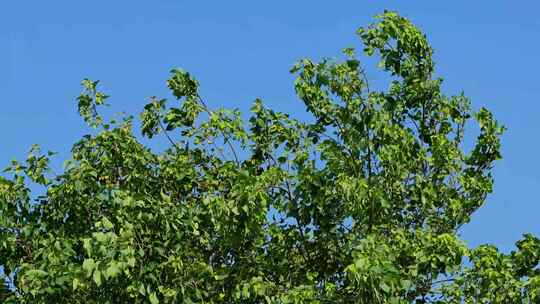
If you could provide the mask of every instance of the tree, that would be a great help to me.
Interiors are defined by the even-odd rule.
[[[500,139],[503,129],[485,108],[472,112],[469,100],[462,94],[449,97],[441,93],[442,79],[434,77],[433,51],[422,32],[404,18],[393,12],[384,12],[373,25],[357,30],[367,56],[379,55],[381,68],[391,76],[388,91],[372,90],[353,48],[345,48],[343,60],[301,61],[294,66],[296,92],[315,120],[305,123],[265,107],[260,99],[254,102],[249,121],[243,121],[238,110],[210,109],[198,92],[199,82],[189,73],[176,68],[167,83],[175,99],[169,106],[166,99],[152,97],[140,116],[142,135],[151,138],[161,133],[171,142],[167,150],[157,153],[142,144],[133,133],[134,117],[108,121],[98,111],[109,97],[98,90],[98,81],[83,80],[84,91],[78,99],[79,114],[95,130],[73,145],[72,154],[61,174],[53,174],[48,166],[50,155],[42,153],[35,145],[25,162],[13,162],[0,180],[0,263],[5,269],[8,303],[540,303],[540,240],[525,234],[514,252],[504,254],[488,244],[471,250],[458,238],[457,231],[483,203],[493,187],[491,168],[500,155]],[[461,146],[469,120],[477,121],[480,130],[473,148],[467,152]],[[32,185],[42,185],[46,191],[37,196],[31,192]]]

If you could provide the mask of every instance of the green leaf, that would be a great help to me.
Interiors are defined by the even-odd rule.
[[[94,259],[90,258],[91,259],[85,259],[83,262],[82,266],[83,270],[85,270],[88,276],[92,275],[92,273],[96,265]]]
[[[93,273],[93,278],[94,282],[98,285],[96,286],[100,286],[102,282],[101,279],[101,271],[100,271],[97,269],[95,269]]]
[[[216,275],[214,276],[215,280],[221,281],[222,280],[226,279],[228,276],[228,274],[222,274],[220,275]]]
[[[106,269],[105,273],[105,277],[110,278],[115,278],[121,271],[117,263],[113,262],[111,263],[110,263],[108,268]]]
[[[151,292],[153,293],[150,293],[149,297],[150,303],[154,304],[158,304],[159,303],[159,299],[157,297],[155,292]]]

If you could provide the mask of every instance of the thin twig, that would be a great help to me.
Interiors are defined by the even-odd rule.
[[[363,77],[364,81],[366,85],[366,87],[368,94],[368,99],[371,92],[368,79],[367,80],[367,76],[364,70],[360,70],[360,73]]]
[[[159,125],[166,137],[169,141],[177,150],[178,151],[182,150],[181,149],[173,139],[169,136],[168,132],[164,127],[161,121],[161,119],[158,119]]]
[[[224,142],[228,145],[234,157],[237,164],[238,166],[240,163],[240,162],[235,149],[230,141],[228,136],[221,130],[220,131],[224,138]],[[201,103],[206,113],[207,112],[211,117],[214,113],[207,105],[199,94],[196,94],[197,97]]]

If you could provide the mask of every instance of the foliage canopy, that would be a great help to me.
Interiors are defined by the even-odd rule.
[[[442,79],[434,77],[433,52],[425,37],[410,21],[392,12],[384,12],[373,25],[357,30],[367,55],[380,57],[380,68],[391,75],[388,91],[373,91],[353,48],[344,49],[344,60],[300,60],[290,71],[298,76],[294,84],[298,96],[315,119],[306,123],[265,107],[259,99],[252,105],[250,121],[243,121],[238,110],[210,109],[198,93],[199,83],[191,74],[176,68],[167,82],[175,101],[152,97],[140,116],[142,134],[150,139],[162,132],[170,141],[170,147],[159,154],[144,146],[133,133],[133,117],[110,122],[100,115],[99,108],[109,97],[98,90],[98,82],[86,80],[77,104],[80,115],[96,131],[73,144],[72,155],[61,174],[55,174],[48,168],[50,154],[43,154],[35,145],[24,162],[13,162],[0,179],[0,265],[4,265],[6,286],[0,291],[0,299],[7,303],[427,303],[540,303],[540,240],[527,234],[508,255],[487,244],[471,250],[458,238],[457,231],[482,206],[493,185],[491,167],[500,156],[500,139],[503,129],[485,108],[472,112],[469,100],[462,94],[448,97],[441,93]],[[462,148],[467,121],[477,121],[480,131],[470,152]],[[36,197],[31,191],[32,184],[45,186],[45,193]]]

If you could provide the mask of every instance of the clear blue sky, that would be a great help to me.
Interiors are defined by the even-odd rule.
[[[411,19],[426,32],[434,48],[439,75],[445,78],[445,92],[449,95],[463,91],[472,98],[474,107],[487,106],[508,129],[503,139],[503,159],[495,168],[496,186],[485,207],[474,215],[473,220],[463,231],[463,236],[472,247],[482,243],[493,243],[508,251],[524,231],[540,235],[538,193],[540,186],[540,146],[538,142],[540,105],[539,57],[540,51],[540,1],[446,1],[305,1],[184,1],[180,0],[128,1],[65,1],[3,1],[0,7],[0,166],[4,167],[13,158],[23,159],[31,144],[38,143],[46,149],[60,152],[60,160],[68,155],[71,144],[87,131],[76,113],[74,98],[80,93],[80,79],[87,77],[101,80],[107,93],[112,95],[113,110],[138,114],[150,95],[168,96],[164,83],[171,68],[182,67],[192,72],[202,82],[202,92],[213,106],[237,107],[246,111],[255,97],[260,97],[275,108],[305,117],[303,105],[295,98],[289,69],[295,60],[305,57],[337,56],[343,47],[360,46],[354,34],[355,29],[372,21],[372,16],[386,9],[396,10]],[[374,72],[372,81],[377,82],[380,77]]]

